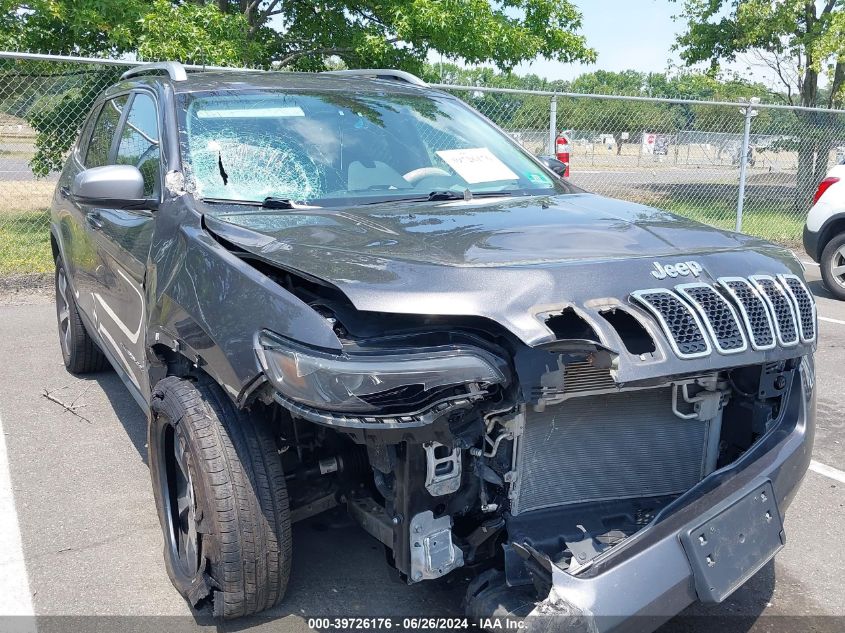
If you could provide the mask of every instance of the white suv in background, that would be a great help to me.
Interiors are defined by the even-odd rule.
[[[820,265],[821,273],[826,286],[832,294],[845,301],[845,164],[840,164],[833,167],[821,182],[814,196],[813,205],[808,215],[803,236],[804,247],[809,256]]]

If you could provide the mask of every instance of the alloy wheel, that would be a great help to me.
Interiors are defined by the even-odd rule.
[[[832,276],[836,283],[845,288],[845,245],[842,245],[833,255],[830,262]]]
[[[70,357],[70,344],[71,336],[70,317],[69,288],[67,278],[63,268],[58,269],[56,286],[57,288],[56,301],[57,317],[61,349],[65,358]]]
[[[183,442],[178,439],[172,426],[168,426],[164,436],[167,478],[167,494],[169,522],[169,546],[183,573],[190,578],[197,574],[199,567],[199,551],[200,539],[197,529],[196,497],[187,453]]]

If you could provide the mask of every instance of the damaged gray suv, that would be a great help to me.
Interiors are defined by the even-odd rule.
[[[405,73],[382,70],[314,74],[223,72],[188,73],[176,63],[136,67],[97,100],[61,175],[53,201],[51,229],[60,345],[67,369],[77,374],[112,366],[149,416],[149,462],[169,577],[191,605],[212,604],[215,615],[231,618],[259,612],[282,600],[291,568],[291,524],[340,505],[383,546],[389,563],[409,586],[461,570],[471,575],[466,601],[469,618],[503,613],[608,631],[643,613],[652,628],[695,601],[721,602],[757,571],[786,543],[782,520],[810,461],[814,423],[815,305],[794,255],[776,245],[696,223],[654,208],[591,195],[561,179],[469,106]]]

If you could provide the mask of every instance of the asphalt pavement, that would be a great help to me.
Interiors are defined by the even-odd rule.
[[[183,616],[166,620],[161,630],[211,625],[203,620],[207,612],[192,613],[167,579],[162,558],[163,542],[154,507],[147,465],[146,418],[112,371],[78,379],[65,371],[60,355],[51,295],[6,296],[0,300],[0,451],[0,613],[38,614],[38,630],[49,630],[59,616],[101,616],[80,621],[86,630],[110,621],[110,630],[127,628],[127,620],[111,621],[103,616]],[[709,617],[672,619],[661,631],[713,631],[714,616],[745,616],[743,630],[768,631],[774,619],[762,616],[845,616],[845,551],[841,530],[845,522],[845,366],[845,302],[836,302],[823,290],[816,267],[808,267],[807,276],[819,302],[820,339],[817,357],[818,423],[813,466],[786,517],[787,545],[778,557],[721,605],[693,606],[684,614]],[[293,570],[287,597],[265,618],[236,624],[278,631],[308,630],[308,618],[316,616],[461,615],[466,578],[460,574],[410,587],[395,582],[384,561],[382,547],[337,510],[295,525]],[[46,397],[45,393],[73,408],[73,412]]]

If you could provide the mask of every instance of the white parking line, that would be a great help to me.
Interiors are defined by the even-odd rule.
[[[813,266],[818,267],[819,265],[818,263],[810,261],[800,260],[799,261],[805,266]]]
[[[839,482],[845,484],[845,472],[814,460],[811,460],[809,468],[810,470]]]
[[[33,616],[34,614],[22,547],[10,476],[10,471],[2,423],[0,419],[0,616]],[[30,626],[24,626],[27,631],[35,629],[33,617]]]
[[[836,319],[828,317],[820,316],[817,317],[821,321],[833,323],[843,325],[845,325],[845,320]]]

